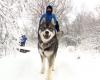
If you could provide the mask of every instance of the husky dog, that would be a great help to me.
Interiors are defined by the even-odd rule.
[[[39,25],[38,34],[38,46],[39,52],[41,57],[42,65],[41,73],[43,74],[45,69],[45,58],[47,58],[48,62],[48,80],[51,80],[51,73],[53,69],[54,65],[54,61],[57,53],[58,46],[58,42],[56,34],[55,26],[51,23],[49,23],[43,22],[43,23]]]

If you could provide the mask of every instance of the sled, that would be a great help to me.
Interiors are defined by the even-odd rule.
[[[26,53],[31,51],[26,47],[23,47],[19,46],[21,47],[17,47],[17,49],[19,52]]]

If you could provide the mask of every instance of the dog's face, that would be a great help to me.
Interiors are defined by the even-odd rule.
[[[56,34],[55,30],[55,26],[51,23],[45,24],[47,23],[42,23],[39,27],[39,35],[41,39],[44,43],[46,43],[52,39],[55,35]]]

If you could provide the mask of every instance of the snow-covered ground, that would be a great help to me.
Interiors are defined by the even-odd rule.
[[[93,50],[85,51],[79,50],[73,51],[75,50],[71,48],[73,47],[66,48],[62,47],[63,48],[59,47],[58,53],[55,64],[55,71],[53,73],[53,80],[100,80],[100,54]],[[46,74],[40,74],[41,64],[40,57],[38,53],[37,47],[30,48],[31,50],[31,52],[27,53],[21,53],[19,52],[15,55],[10,55],[5,57],[1,59],[0,60],[0,80],[45,80],[46,78]]]

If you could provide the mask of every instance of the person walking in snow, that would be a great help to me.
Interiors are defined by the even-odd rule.
[[[25,45],[27,38],[25,35],[22,35],[20,39],[20,46],[25,46]]]

